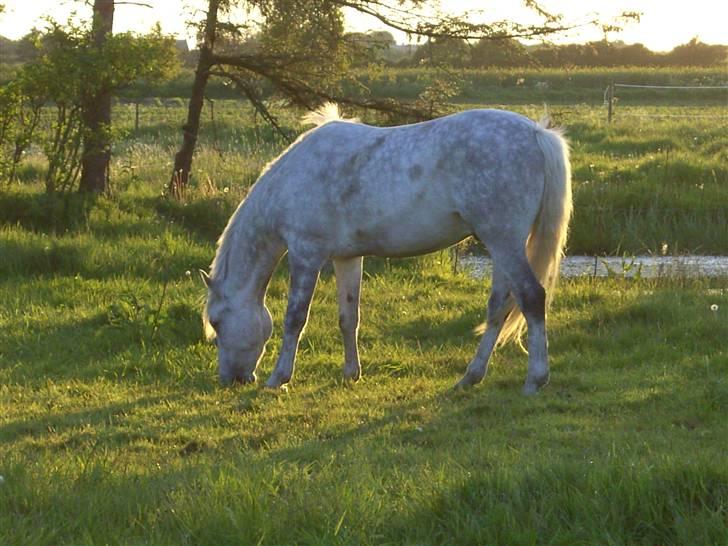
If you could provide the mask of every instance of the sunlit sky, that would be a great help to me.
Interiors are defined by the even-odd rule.
[[[608,20],[624,11],[638,11],[643,13],[640,23],[629,23],[621,33],[608,36],[613,40],[622,40],[628,43],[640,42],[655,51],[666,51],[697,36],[701,41],[712,44],[728,42],[728,2],[724,0],[691,0],[687,1],[661,0],[543,0],[539,3],[550,11],[563,14],[566,22],[577,24],[584,23],[599,15],[602,20]],[[115,31],[145,31],[158,21],[164,31],[188,39],[192,45],[193,33],[187,29],[186,22],[192,17],[199,19],[206,2],[199,0],[144,0],[151,8],[132,5],[118,5],[115,14]],[[84,16],[91,10],[82,0],[5,0],[6,12],[0,16],[0,35],[16,39],[27,33],[34,26],[43,27],[42,17],[49,16],[64,22],[74,9]],[[512,19],[521,22],[532,22],[536,20],[533,13],[524,8],[522,0],[440,0],[441,11],[457,14],[478,9],[482,12],[474,18],[482,21]],[[362,31],[386,28],[376,20],[359,14],[347,12],[347,25],[350,30]],[[582,42],[601,38],[600,31],[593,28],[582,28],[552,39],[557,42]],[[407,41],[407,36],[394,32],[395,37],[400,44]]]

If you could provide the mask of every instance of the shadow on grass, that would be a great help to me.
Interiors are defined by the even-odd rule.
[[[170,372],[157,361],[159,355],[172,348],[176,350],[195,345],[202,340],[198,310],[185,304],[172,305],[162,311],[159,316],[149,315],[128,315],[126,309],[119,310],[115,303],[106,311],[85,319],[73,320],[50,327],[29,327],[20,334],[6,340],[4,350],[3,372],[8,381],[37,386],[43,385],[49,379],[56,381],[72,379],[87,380],[99,377],[149,377],[153,379],[166,376]],[[156,363],[147,362],[148,353],[155,353]],[[101,368],[100,362],[104,362],[107,368]]]
[[[152,438],[156,435],[150,430],[132,432],[120,431],[110,434],[99,434],[99,429],[106,429],[114,425],[122,425],[127,417],[135,412],[180,398],[180,395],[157,395],[153,396],[142,396],[133,400],[96,406],[73,411],[54,411],[52,404],[48,409],[48,414],[41,418],[15,420],[0,426],[0,441],[17,441],[27,437],[33,438],[44,445],[58,449],[71,449],[84,445],[107,449],[118,446],[120,441],[130,442],[136,439]],[[52,439],[59,438],[58,442]]]
[[[526,468],[517,474],[497,469],[477,475],[454,487],[434,494],[427,502],[414,507],[409,517],[392,519],[390,532],[395,536],[420,538],[415,542],[443,544],[456,537],[459,544],[535,544],[545,542],[589,544],[601,543],[607,535],[615,543],[651,544],[722,543],[727,535],[724,523],[725,505],[728,501],[727,474],[725,468],[707,460],[701,465],[671,462],[656,468],[647,468],[643,462],[608,461],[596,466],[581,460],[536,467]]]

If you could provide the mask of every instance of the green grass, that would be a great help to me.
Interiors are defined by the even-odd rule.
[[[704,106],[685,107],[618,105],[614,122],[607,124],[605,109],[581,104],[550,107],[550,113],[557,123],[566,127],[571,142],[575,208],[568,253],[598,255],[660,253],[666,244],[669,254],[728,254],[728,124],[720,122],[728,113],[728,107]],[[217,107],[215,130],[207,119],[195,161],[191,194],[183,210],[159,198],[167,182],[179,136],[173,123],[164,123],[151,130],[144,128],[134,133],[130,118],[119,115],[119,125],[130,136],[117,144],[112,169],[112,191],[121,199],[142,193],[147,200],[156,201],[160,210],[211,238],[220,233],[228,216],[264,165],[287,145],[284,139],[253,124],[250,109],[234,101],[221,102]],[[45,165],[37,155],[26,160],[20,168],[21,184],[0,193],[0,221],[11,224],[52,224],[63,229],[70,223],[58,204],[49,212],[40,204],[34,184]],[[457,104],[452,109],[486,106],[512,109],[537,119],[544,113],[543,105]],[[279,111],[283,125],[292,136],[303,129],[296,122],[297,112]],[[173,108],[176,117],[184,117],[183,108]]]
[[[361,341],[365,378],[351,389],[340,381],[342,349],[338,333],[334,280],[324,272],[299,354],[297,375],[289,392],[273,394],[256,388],[220,389],[215,379],[215,348],[202,339],[199,315],[204,289],[192,272],[209,263],[213,240],[158,212],[151,196],[133,194],[101,202],[76,232],[53,234],[6,226],[0,233],[0,447],[0,544],[60,544],[484,544],[724,544],[728,538],[728,477],[724,447],[728,438],[728,355],[726,351],[728,296],[723,281],[640,281],[584,279],[563,283],[550,317],[552,382],[537,398],[524,398],[519,391],[525,376],[525,355],[511,346],[498,352],[484,384],[463,394],[451,391],[478,343],[470,330],[483,319],[487,286],[462,274],[453,275],[446,252],[404,261],[367,260],[363,295]],[[273,278],[268,298],[277,326],[262,368],[263,375],[270,372],[280,340],[286,297],[286,272],[283,266]],[[173,209],[185,219],[185,206]]]
[[[201,340],[198,313],[202,285],[180,269],[199,265],[195,250],[169,260],[179,272],[168,277],[144,270],[149,257],[132,237],[116,245],[128,266],[117,273],[97,265],[95,272],[51,274],[48,269],[2,276],[0,372],[0,544],[286,544],[421,544],[462,543],[723,544],[728,538],[728,478],[724,449],[728,436],[728,355],[725,351],[728,292],[696,281],[644,282],[582,280],[564,283],[551,316],[552,383],[535,399],[520,396],[526,357],[512,347],[499,352],[483,385],[462,394],[450,390],[476,347],[471,328],[482,319],[486,286],[463,275],[451,275],[444,255],[405,262],[372,262],[365,277],[361,342],[365,376],[353,389],[340,382],[341,343],[337,334],[334,281],[328,273],[322,279],[299,355],[297,375],[288,394],[275,394],[255,388],[224,389],[216,386],[213,347]],[[269,300],[277,325],[281,325],[286,293],[284,269],[273,278]],[[269,373],[281,332],[278,326],[261,369]],[[172,257],[191,243],[165,227],[173,240]]]
[[[200,316],[204,290],[195,270],[210,265],[216,237],[262,166],[284,147],[284,141],[253,125],[249,110],[232,103],[219,103],[215,137],[208,122],[196,160],[192,187],[182,203],[161,196],[179,136],[174,128],[182,108],[171,107],[169,120],[134,133],[128,115],[120,125],[132,132],[115,148],[112,193],[93,202],[42,196],[43,159],[33,154],[23,163],[20,182],[0,194],[0,545],[344,544],[728,544],[728,421],[728,293],[724,280],[575,280],[562,283],[549,317],[552,382],[533,399],[520,395],[527,358],[513,346],[498,350],[484,384],[468,392],[451,391],[477,347],[472,328],[483,320],[488,284],[453,272],[446,251],[414,260],[366,260],[360,337],[364,377],[354,388],[343,384],[334,279],[324,271],[300,349],[296,376],[288,394],[217,386],[214,347],[202,339]],[[600,253],[658,251],[665,242],[671,252],[728,253],[726,128],[709,118],[631,118],[624,114],[726,114],[716,106],[655,107],[618,104],[615,122],[607,126],[603,110],[579,104],[553,107],[553,117],[568,127],[573,147],[575,209],[570,252]],[[268,300],[276,325],[260,375],[270,373],[279,345],[287,291],[285,262],[273,277]],[[280,111],[285,128],[296,132],[295,112]],[[507,105],[535,117],[542,106]]]
[[[612,82],[626,84],[684,86],[719,86],[727,84],[725,67],[705,68],[691,67],[669,68],[618,67],[614,68],[572,68],[546,69],[530,68],[454,69],[440,70],[424,68],[390,68],[362,71],[357,74],[358,85],[349,89],[353,93],[368,92],[375,96],[384,96],[405,99],[416,99],[435,79],[442,78],[459,83],[459,92],[454,98],[457,102],[500,103],[515,105],[540,104],[544,103],[563,105],[583,103],[597,106],[602,103],[606,87]],[[727,93],[726,89],[712,89],[684,91],[644,89],[618,89],[617,96],[641,105],[692,105],[699,103],[726,107]]]
[[[456,97],[457,102],[508,102],[512,104],[528,104],[546,102],[553,104],[589,103],[595,105],[601,103],[604,90],[610,82],[633,84],[686,86],[707,86],[726,85],[725,66],[707,67],[639,67],[589,68],[585,67],[537,68],[433,69],[425,67],[412,68],[372,67],[356,70],[353,75],[355,82],[342,82],[346,92],[356,95],[414,99],[437,78],[460,81],[460,92]],[[628,91],[632,99],[644,104],[693,104],[697,101],[709,101],[715,105],[725,105],[725,90],[704,90],[697,92],[670,92],[640,89]],[[139,83],[122,92],[132,101],[137,97],[166,97],[174,100],[187,97],[192,86],[194,74],[192,69],[183,69],[174,79],[159,83]],[[206,96],[215,99],[236,99],[240,93],[220,79],[214,78],[207,84]],[[266,98],[273,98],[273,88],[265,85],[262,91]]]

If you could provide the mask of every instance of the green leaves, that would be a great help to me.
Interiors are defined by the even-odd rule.
[[[13,180],[16,167],[24,152],[31,142],[38,142],[48,160],[49,166],[46,175],[46,188],[48,192],[67,192],[75,188],[80,169],[81,151],[88,140],[101,132],[103,142],[110,142],[113,134],[107,124],[92,132],[84,128],[84,110],[88,108],[88,98],[103,92],[114,92],[141,79],[158,80],[174,76],[178,67],[174,39],[163,34],[158,26],[151,33],[144,35],[125,33],[108,37],[101,47],[95,45],[90,23],[80,25],[70,22],[65,24],[49,21],[50,27],[46,32],[35,31],[29,38],[37,52],[36,58],[22,66],[16,73],[12,81],[0,91],[0,180]]]

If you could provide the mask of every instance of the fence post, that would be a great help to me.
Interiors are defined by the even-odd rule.
[[[212,127],[213,141],[213,149],[215,149],[222,158],[223,154],[219,146],[218,139],[218,135],[217,126],[215,120],[215,113],[214,106],[215,100],[207,97],[204,98],[209,102],[210,111],[210,115]]]
[[[613,115],[614,94],[615,88],[614,83],[610,82],[607,93],[608,111],[608,123],[611,123]]]
[[[137,101],[133,104],[135,104],[135,131],[139,131],[139,105],[140,105],[139,101]]]

